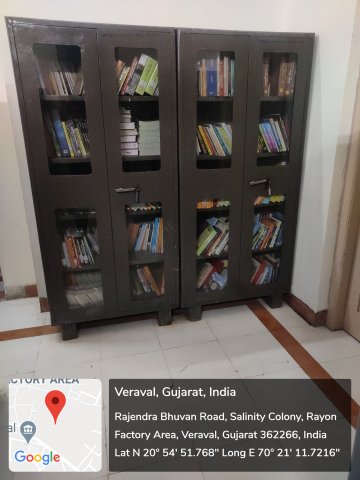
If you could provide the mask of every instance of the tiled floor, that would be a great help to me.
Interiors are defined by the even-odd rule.
[[[35,479],[31,474],[14,475],[7,471],[3,454],[6,450],[7,394],[7,382],[10,377],[57,377],[102,378],[104,391],[104,424],[106,429],[108,411],[107,400],[108,378],[307,378],[305,373],[268,331],[246,305],[204,312],[202,321],[190,322],[180,316],[175,318],[173,325],[165,327],[158,327],[156,321],[151,319],[136,322],[82,330],[78,339],[70,342],[63,342],[59,333],[30,338],[0,342],[0,448],[0,480]],[[270,311],[279,321],[313,356],[332,376],[352,378],[353,384],[352,397],[360,404],[360,344],[344,332],[330,332],[324,327],[315,329],[307,324],[286,305],[279,309]],[[133,473],[111,474],[107,471],[106,441],[104,441],[104,469],[94,476],[74,474],[47,474],[46,479],[68,480],[84,478],[119,480],[218,480],[222,479],[253,480],[329,480],[346,480],[346,474],[286,473],[231,473],[227,474],[211,473]],[[0,303],[0,331],[49,324],[49,314],[40,314],[37,299],[26,299]]]

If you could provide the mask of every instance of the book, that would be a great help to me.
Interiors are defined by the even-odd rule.
[[[131,96],[134,95],[136,89],[141,77],[147,61],[149,57],[145,54],[143,53],[140,57],[133,74],[131,80],[130,80],[126,89],[126,94]]]
[[[147,85],[145,88],[145,93],[149,95],[155,95],[155,91],[158,86],[158,64],[157,61],[154,69],[150,77]]]
[[[145,90],[150,80],[154,70],[157,65],[157,61],[151,57],[149,55],[147,59],[147,60],[137,86],[134,92],[142,96],[145,92]]]
[[[63,157],[67,157],[70,156],[70,152],[69,147],[62,125],[59,113],[56,109],[50,109],[50,114],[52,121],[57,140]]]

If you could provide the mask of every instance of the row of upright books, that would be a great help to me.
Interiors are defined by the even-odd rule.
[[[222,290],[226,286],[228,278],[228,260],[218,260],[211,262],[205,262],[201,267],[197,277],[197,282],[196,286],[198,290],[203,291],[209,291]]]
[[[259,124],[258,143],[257,153],[266,153],[285,152],[289,150],[289,141],[290,137],[286,122],[283,119],[280,114],[273,114],[261,120]]]
[[[276,205],[285,201],[285,196],[283,195],[272,195],[270,196],[259,196],[255,198],[254,205],[255,207],[266,206],[271,206]]]
[[[197,209],[201,209],[220,208],[226,208],[230,207],[230,201],[222,199],[216,199],[212,200],[205,200],[197,202]]]
[[[262,285],[271,283],[275,282],[278,278],[280,265],[280,259],[273,254],[266,254],[261,256],[253,256],[252,260],[253,266],[253,271],[251,279],[251,284],[256,285]]]
[[[122,96],[125,95],[131,96],[135,95],[145,95],[158,96],[159,92],[158,83],[158,61],[147,54],[143,53],[139,56],[134,56],[130,64],[126,65],[126,62],[120,59],[115,62],[115,73],[117,84],[117,94]]]
[[[269,54],[263,56],[263,90],[264,96],[292,96],[294,92],[296,73],[296,60],[288,60],[285,55],[281,55],[281,57]]]
[[[232,128],[231,124],[223,123],[217,123],[215,124],[205,124],[197,126],[196,151],[198,155],[200,154],[212,156],[226,156],[231,155],[232,149]]]
[[[35,55],[35,62],[41,88],[41,93],[44,95],[62,95],[66,96],[73,95],[83,95],[84,91],[83,74],[82,74],[81,66],[78,71],[76,71],[72,62],[55,59],[52,60],[41,58],[41,56]]]
[[[219,52],[211,57],[203,58],[197,62],[197,74],[198,78],[197,82],[198,86],[198,95],[202,97],[212,96],[225,97],[233,96],[234,88],[234,60],[229,55],[225,55],[223,52]]]
[[[128,243],[129,251],[140,252],[163,253],[163,219],[160,217],[155,217],[152,221],[140,223],[132,223],[128,224]]]
[[[148,265],[142,267],[138,267],[134,269],[130,272],[132,283],[132,292],[135,297],[138,297],[147,294],[155,294],[156,296],[160,296],[164,294],[164,277],[163,270],[159,271],[151,270]]]
[[[126,211],[130,214],[141,214],[160,213],[162,209],[162,205],[161,202],[136,202],[138,203],[133,203],[126,206]]]
[[[282,234],[283,214],[280,212],[275,212],[271,213],[258,213],[254,218],[253,238],[252,249],[254,251],[260,251],[278,247],[282,245]]]
[[[99,253],[99,248],[97,230],[96,228],[68,228],[63,232],[61,244],[61,248],[62,266],[69,268],[81,268],[88,265],[94,265],[96,262],[96,258]]]
[[[103,304],[103,293],[101,276],[101,272],[83,272],[81,273],[73,273],[67,274],[65,278],[66,292],[66,298],[70,308],[80,308],[98,306]]]
[[[196,253],[197,256],[203,256],[207,257],[226,254],[228,250],[229,232],[229,221],[228,217],[211,217],[202,223],[200,230],[201,232],[197,238]]]
[[[60,158],[65,157],[85,157],[89,156],[89,139],[86,121],[83,119],[73,119],[66,115],[60,115],[59,111],[55,109],[51,109],[48,111],[44,111],[44,119],[46,126],[46,136],[49,155]]]

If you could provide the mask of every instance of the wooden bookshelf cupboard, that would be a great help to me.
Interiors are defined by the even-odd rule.
[[[166,28],[96,25],[8,18],[7,22],[16,80],[43,261],[52,324],[63,325],[63,339],[76,338],[79,323],[88,321],[157,311],[159,324],[171,323],[171,310],[179,304],[178,263],[177,136],[175,29]],[[143,54],[151,56],[158,64],[158,94],[138,96],[118,93],[118,81],[115,68],[123,62],[130,66],[134,58]],[[151,129],[152,144],[141,146],[137,156],[129,152],[121,142],[120,134],[132,123],[142,122],[143,129]],[[135,250],[133,232],[157,231],[153,243],[148,242]],[[54,143],[53,135],[58,136],[59,120],[65,134],[70,154],[58,138]]]
[[[273,308],[281,305],[282,295],[290,290],[294,249],[305,128],[314,34],[277,34],[188,29],[178,29],[178,91],[181,273],[181,304],[191,321],[201,318],[201,305],[263,296]],[[260,126],[271,131],[264,131],[266,145],[260,131]],[[229,145],[224,144],[227,129]]]
[[[63,339],[76,338],[79,323],[157,311],[159,324],[171,324],[171,310],[182,306],[190,320],[200,319],[202,305],[263,296],[274,307],[281,305],[282,294],[290,290],[314,34],[279,34],[145,27],[88,24],[9,18],[7,22],[22,120],[52,323],[63,326]],[[145,54],[158,64],[158,90],[140,96],[122,92],[120,71],[124,63],[130,67],[134,58]],[[74,152],[65,154],[62,145],[53,146],[59,121]],[[140,129],[138,152],[129,151],[126,140],[135,142]],[[279,90],[280,86],[288,89],[288,93]]]

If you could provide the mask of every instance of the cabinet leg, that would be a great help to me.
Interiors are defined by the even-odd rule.
[[[63,326],[63,330],[62,339],[65,341],[75,339],[78,337],[78,325],[75,323],[71,323],[67,324],[64,324]]]
[[[158,311],[158,322],[159,326],[164,326],[172,324],[172,314],[171,309],[164,309]]]
[[[186,309],[186,318],[190,321],[196,321],[201,320],[202,316],[202,309],[201,305],[195,305],[197,306],[193,306]]]
[[[266,297],[264,297],[265,302],[273,309],[282,307],[283,303],[283,294],[281,293],[275,293],[270,296]]]

